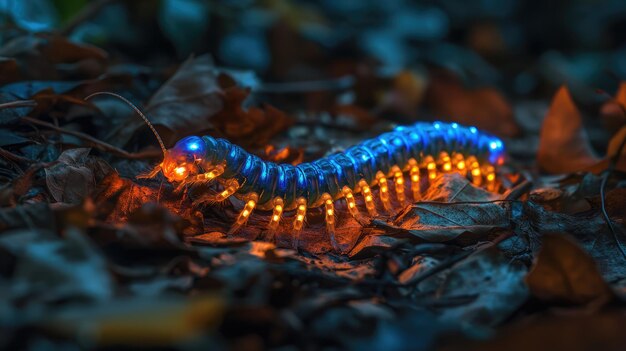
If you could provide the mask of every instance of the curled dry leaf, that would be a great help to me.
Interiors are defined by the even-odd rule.
[[[613,296],[609,287],[600,274],[593,259],[571,239],[564,235],[549,234],[543,237],[542,247],[531,270],[526,278],[526,282],[533,296],[545,301],[554,302],[562,302],[574,304],[585,304],[595,301],[607,301]]]
[[[103,161],[89,159],[90,148],[78,148],[64,151],[59,157],[56,163],[52,166],[45,169],[46,177],[46,183],[51,195],[58,202],[62,202],[72,204],[78,204],[95,189],[97,179],[100,179],[113,170]]]
[[[188,59],[177,71],[152,97],[147,104],[144,111],[163,139],[166,145],[171,145],[186,135],[202,135],[212,131],[244,147],[255,146],[265,146],[270,138],[290,125],[291,121],[284,113],[270,106],[263,108],[251,107],[245,110],[243,105],[249,94],[247,89],[256,84],[247,72],[229,71],[216,67],[208,55]],[[131,136],[144,126],[141,120],[135,117],[112,134],[111,142],[116,145],[125,145]],[[237,84],[245,86],[245,88],[238,87]]]
[[[555,95],[550,108],[546,115],[541,128],[540,143],[537,158],[539,166],[544,170],[550,173],[565,173],[581,171],[595,165],[599,160],[591,148],[586,132],[583,127],[581,114],[572,99],[567,87],[562,86]]]

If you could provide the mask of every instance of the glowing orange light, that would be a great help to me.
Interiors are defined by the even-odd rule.
[[[174,172],[178,175],[181,176],[183,176],[187,171],[186,167],[182,166],[175,168]]]
[[[334,233],[335,227],[334,210],[334,206],[332,198],[329,194],[326,193],[322,195],[322,199],[324,200],[326,212],[325,220],[326,222],[326,228],[329,233]]]
[[[376,175],[377,180],[379,185],[379,194],[384,207],[388,211],[391,207],[390,199],[388,189],[388,183],[385,175],[380,171],[378,171]]]
[[[469,166],[470,171],[472,176],[472,183],[477,186],[480,186],[482,183],[482,173],[480,167],[480,165],[475,156],[469,156],[466,162]]]
[[[365,180],[361,180],[359,183],[360,188],[361,186],[361,191],[364,197],[365,201],[366,207],[370,216],[377,216],[377,212],[374,204],[372,195],[371,190],[369,186]]]
[[[437,166],[435,162],[433,156],[429,155],[425,157],[424,162],[428,171],[428,177],[431,181],[437,177]]]
[[[420,171],[416,160],[412,158],[408,162],[408,164],[410,168],[409,172],[411,183],[411,190],[413,193],[413,198],[414,200],[418,200],[420,196]]]
[[[296,218],[293,224],[293,227],[295,231],[299,231],[302,229],[305,216],[306,215],[307,205],[306,199],[302,198],[298,198],[296,204],[297,202]]]
[[[450,157],[448,153],[444,151],[442,151],[439,156],[442,163],[442,168],[444,172],[450,172],[452,169],[452,162]]]
[[[274,200],[274,210],[272,214],[272,218],[268,224],[267,225],[268,229],[271,231],[277,230],[275,229],[278,228],[278,222],[280,222],[280,217],[283,213],[283,199],[282,199],[278,197]]]
[[[357,208],[356,205],[355,199],[350,188],[348,186],[344,186],[342,190],[344,196],[347,204],[348,205],[348,209],[352,216],[357,217],[358,217],[359,213]]]
[[[398,166],[395,166],[391,169],[394,173],[394,177],[396,196],[399,202],[402,203],[406,200],[404,192],[405,192],[404,183],[404,178],[403,174],[401,170]]]

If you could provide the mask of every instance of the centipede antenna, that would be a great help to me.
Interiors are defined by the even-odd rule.
[[[88,100],[96,96],[103,95],[107,95],[115,97],[121,100],[131,107],[144,121],[150,129],[155,136],[164,155],[164,157],[167,151],[162,139],[152,124],[148,119],[141,111],[138,107],[124,97],[120,95],[115,93],[102,91],[103,92],[96,92],[91,94],[84,98],[84,100]]]

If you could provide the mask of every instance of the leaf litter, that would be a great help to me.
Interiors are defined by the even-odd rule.
[[[159,69],[138,64],[120,65],[108,51],[54,34],[20,33],[0,46],[0,181],[0,298],[1,349],[142,347],[147,348],[302,349],[529,349],[584,348],[592,344],[617,349],[625,340],[617,325],[623,322],[626,263],[619,249],[625,245],[623,150],[626,83],[592,112],[580,102],[579,89],[558,86],[544,118],[536,116],[521,121],[520,103],[507,99],[497,87],[469,87],[466,74],[491,75],[489,69],[466,56],[460,72],[427,66],[386,75],[370,62],[344,58],[326,68],[337,74],[350,74],[347,79],[312,80],[321,72],[294,62],[325,62],[318,49],[283,47],[301,36],[321,35],[324,15],[284,4],[267,5],[291,19],[285,23],[275,23],[266,40],[284,48],[263,77],[249,70],[225,68],[224,50],[217,59],[201,54]],[[247,227],[235,236],[225,234],[237,210],[232,202],[208,206],[194,205],[195,188],[180,194],[160,176],[145,180],[137,177],[155,164],[156,142],[130,108],[106,98],[85,102],[84,97],[101,89],[118,92],[140,105],[169,146],[188,134],[223,137],[270,161],[298,163],[338,151],[380,132],[431,114],[443,119],[473,125],[510,139],[512,154],[501,174],[502,184],[497,192],[485,191],[458,174],[444,174],[429,182],[420,200],[375,219],[358,222],[338,205],[337,247],[333,247],[318,215],[297,237],[284,228],[269,238],[261,229],[265,217],[254,213]],[[267,76],[289,80],[297,73],[302,82],[270,83]],[[601,148],[594,144],[592,133],[607,136]],[[601,125],[591,125],[589,119],[602,119]],[[397,39],[405,34],[385,33]],[[458,55],[466,51],[450,47]]]

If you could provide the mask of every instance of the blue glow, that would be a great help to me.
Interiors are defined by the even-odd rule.
[[[441,125],[439,122],[435,122],[434,124],[433,122],[433,127],[436,129],[440,129]]]
[[[478,133],[477,132],[477,128],[476,128],[472,126],[473,127],[469,127],[470,132],[474,134]]]
[[[452,128],[456,129],[457,127],[458,129],[458,124],[457,123],[453,123],[451,124]]]
[[[490,148],[494,150],[498,148],[498,143],[496,141],[492,141],[490,144]]]
[[[199,144],[195,142],[191,142],[191,143],[187,145],[187,149],[191,151],[196,151],[200,148]]]

